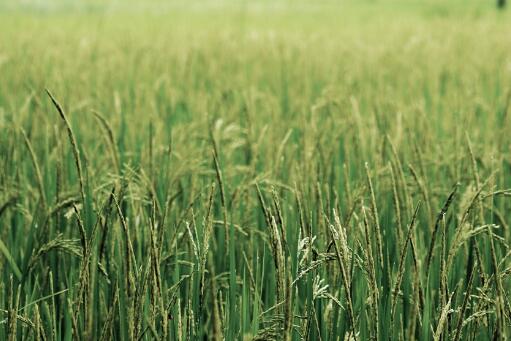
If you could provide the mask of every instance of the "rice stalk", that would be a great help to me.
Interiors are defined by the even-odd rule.
[[[85,204],[85,194],[82,168],[80,159],[80,155],[76,139],[66,115],[58,101],[56,100],[47,88],[46,91],[52,102],[56,108],[59,114],[65,125],[72,148],[73,154],[78,175],[78,177],[82,202]]]

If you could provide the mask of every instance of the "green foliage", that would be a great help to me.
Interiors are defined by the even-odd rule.
[[[350,340],[472,340],[505,339],[511,336],[510,272],[511,120],[508,113],[511,95],[511,19],[474,0],[463,8],[460,3],[426,2],[351,2],[231,4],[209,2],[204,7],[177,3],[141,6],[90,4],[90,11],[57,2],[45,9],[40,6],[26,13],[14,5],[0,14],[0,278],[0,339],[79,339]]]

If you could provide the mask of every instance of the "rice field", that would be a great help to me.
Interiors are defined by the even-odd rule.
[[[0,340],[508,340],[511,336],[511,113],[511,13],[479,0],[265,2],[220,1],[187,2],[7,1],[0,5]]]

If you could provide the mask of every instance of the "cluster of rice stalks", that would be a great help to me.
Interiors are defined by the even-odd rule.
[[[13,98],[0,94],[0,217],[0,339],[167,340],[413,340],[504,340],[511,337],[511,277],[510,222],[511,172],[509,100],[509,76],[501,72],[507,52],[493,43],[510,32],[508,24],[489,23],[492,18],[473,19],[477,28],[471,37],[464,34],[464,26],[453,26],[451,34],[462,42],[450,48],[440,47],[424,28],[431,19],[418,16],[416,37],[408,38],[406,21],[393,28],[397,37],[383,37],[385,45],[377,45],[377,28],[357,22],[346,28],[346,37],[363,27],[361,37],[375,44],[362,45],[352,40],[338,46],[326,38],[336,25],[325,23],[304,43],[283,27],[264,37],[240,34],[238,43],[232,43],[234,33],[224,27],[209,46],[207,33],[172,33],[183,45],[183,51],[174,50],[158,39],[147,51],[143,38],[151,32],[131,32],[135,40],[125,43],[136,52],[123,52],[101,41],[77,54],[76,60],[100,71],[103,62],[130,67],[133,62],[146,73],[142,76],[131,70],[110,81],[80,72],[62,63],[62,79],[48,71],[44,82],[56,84],[48,93],[36,86],[25,94],[12,64],[6,77],[19,93]],[[465,66],[449,57],[456,51],[469,51],[478,46],[482,59],[468,59]],[[397,47],[416,38],[425,46],[401,56]],[[27,78],[41,76],[26,62]],[[83,79],[86,93],[69,89]],[[178,67],[170,67],[158,57],[162,52]],[[445,64],[439,66],[424,56],[442,57]],[[321,57],[309,51],[316,46],[325,48]],[[247,27],[257,27],[257,16],[247,19]],[[65,35],[55,45],[65,52]],[[495,28],[502,35],[483,39]],[[276,49],[261,52],[268,42]],[[111,26],[106,33],[119,32]],[[199,49],[193,41],[205,43]]]
[[[57,179],[53,200],[43,182],[41,170],[28,135],[22,130],[10,136],[25,142],[26,154],[32,161],[35,191],[21,188],[2,204],[3,239],[1,246],[3,258],[3,336],[14,340],[17,335],[44,339],[68,337],[97,338],[198,338],[206,335],[212,338],[297,339],[301,338],[354,339],[505,338],[509,331],[510,316],[509,239],[505,201],[511,191],[496,188],[494,172],[483,178],[468,137],[466,155],[470,175],[464,181],[430,196],[425,179],[410,165],[406,171],[389,138],[384,164],[375,171],[366,163],[364,180],[354,181],[344,166],[344,176],[336,180],[335,167],[329,183],[300,182],[292,187],[242,172],[246,177],[233,187],[223,175],[222,153],[211,130],[210,149],[211,173],[200,176],[200,183],[184,185],[185,179],[198,177],[193,172],[175,175],[171,166],[158,170],[164,177],[152,177],[143,170],[125,167],[98,186],[89,178],[91,173],[60,103],[50,96],[65,126],[76,172],[76,184],[68,184],[70,194],[64,194],[59,165],[71,160],[55,160]],[[106,120],[97,114],[107,140],[111,141],[114,135]],[[117,153],[110,143],[112,170],[116,170]],[[36,203],[32,212],[25,208],[26,199]],[[162,155],[171,164],[172,150]],[[57,144],[65,150],[65,140]]]

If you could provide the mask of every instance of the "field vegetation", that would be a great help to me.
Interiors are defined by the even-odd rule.
[[[511,337],[511,112],[511,15],[481,1],[411,1],[277,2],[133,3],[7,2],[0,6],[0,339],[69,340],[201,340],[504,340]]]

